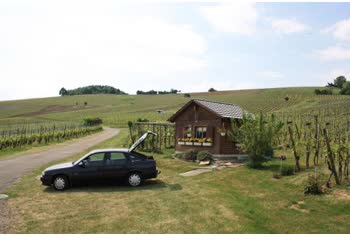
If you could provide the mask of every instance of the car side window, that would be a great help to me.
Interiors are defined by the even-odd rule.
[[[87,160],[90,165],[102,165],[104,163],[104,159],[105,153],[95,153],[97,154],[93,154],[88,157]]]
[[[125,153],[116,152],[112,152],[110,153],[110,157],[111,158],[107,159],[107,164],[110,165],[122,165],[126,164],[127,160],[124,154]]]

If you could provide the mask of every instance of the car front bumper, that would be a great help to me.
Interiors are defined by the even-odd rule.
[[[42,183],[42,185],[49,186],[51,186],[52,180],[51,182],[51,177],[44,175],[43,174],[40,178],[40,179]]]

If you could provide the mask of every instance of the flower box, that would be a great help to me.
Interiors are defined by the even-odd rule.
[[[210,142],[205,142],[204,141],[203,146],[212,146],[214,144]]]
[[[178,145],[185,145],[185,142],[179,141],[178,140]]]
[[[202,146],[202,143],[198,142],[194,142],[193,145],[196,146]]]
[[[192,146],[194,144],[191,142],[185,142],[185,145],[189,145]]]

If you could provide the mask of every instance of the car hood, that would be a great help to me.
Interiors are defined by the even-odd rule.
[[[69,163],[65,163],[56,165],[54,165],[46,169],[45,170],[45,171],[49,171],[62,169],[72,167],[73,165],[70,161]]]

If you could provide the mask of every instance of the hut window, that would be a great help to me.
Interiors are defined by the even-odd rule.
[[[207,136],[207,127],[197,127],[195,133],[196,131],[196,136],[194,137],[199,138],[206,138]]]

